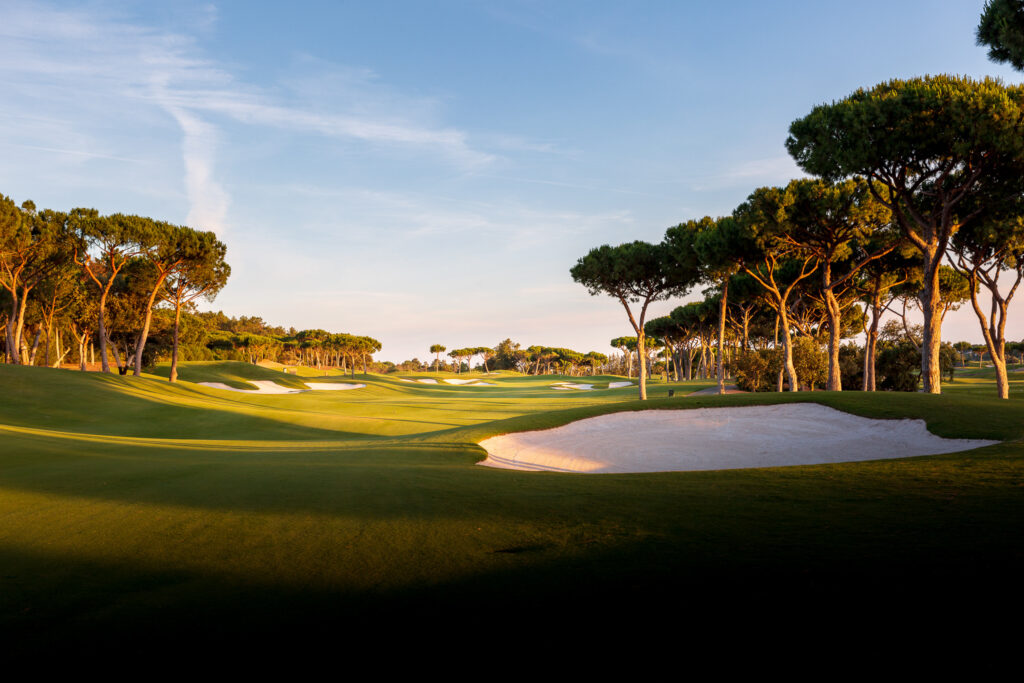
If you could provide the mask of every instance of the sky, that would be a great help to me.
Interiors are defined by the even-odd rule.
[[[383,342],[380,360],[430,359],[429,346],[492,346],[503,340],[610,353],[609,339],[633,333],[619,302],[591,295],[568,274],[577,260],[598,245],[661,240],[666,228],[690,219],[728,214],[758,186],[780,185],[803,175],[783,148],[789,125],[816,106],[893,78],[949,73],[1021,83],[1023,74],[990,62],[973,37],[984,0],[654,2],[544,1],[214,2],[0,1],[0,194],[60,211],[78,207],[142,215],[215,232],[226,245],[233,276],[208,309],[261,317],[270,324],[369,335]],[[944,339],[982,342],[970,305],[946,317]],[[1024,339],[1024,305],[1012,306],[1007,338]],[[652,304],[650,318],[702,296],[696,290],[686,297]]]

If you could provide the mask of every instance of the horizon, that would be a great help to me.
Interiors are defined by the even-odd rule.
[[[430,344],[460,347],[512,341],[608,353],[610,338],[634,334],[616,299],[589,296],[568,270],[593,247],[639,240],[659,242],[666,228],[689,219],[728,214],[756,188],[804,176],[782,147],[790,123],[816,105],[891,79],[946,72],[1018,83],[1022,74],[990,62],[973,37],[983,2],[915,2],[844,5],[743,3],[739,12],[669,3],[645,3],[643,12],[606,2],[586,6],[451,2],[348,6],[313,1],[286,9],[267,3],[6,2],[0,70],[8,95],[0,105],[0,193],[60,211],[84,205],[108,213],[134,213],[214,232],[226,243],[233,274],[226,288],[205,310],[259,317],[271,325],[373,336],[384,344],[377,360],[431,360]],[[969,302],[945,319],[943,340],[983,342],[976,317]],[[1006,338],[1024,339],[1024,307],[1011,305]],[[699,297],[700,287],[686,297],[652,304],[648,320]]]

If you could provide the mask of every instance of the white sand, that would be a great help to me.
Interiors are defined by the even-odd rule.
[[[282,394],[301,393],[308,390],[320,391],[319,390],[333,391],[365,388],[366,384],[335,383],[315,382],[303,384],[309,389],[297,389],[282,386],[271,380],[246,380],[247,382],[256,386],[256,390],[240,389],[218,382],[203,382],[197,383],[203,386],[232,391],[246,393]]]
[[[300,389],[296,389],[282,386],[271,380],[244,380],[248,383],[255,385],[258,388],[254,390],[241,389],[235,388],[223,383],[217,382],[203,382],[197,383],[204,386],[238,392],[251,393],[282,394],[293,393],[299,393],[306,390]]]
[[[425,378],[415,379],[416,382],[428,384],[438,384],[438,380],[434,379]]]
[[[488,453],[488,458],[480,464],[499,468],[541,471],[609,473],[708,470],[817,464],[919,456],[968,450],[999,443],[985,440],[944,439],[928,432],[923,420],[881,420],[858,417],[814,403],[784,405],[624,412],[580,420],[558,428],[496,436],[479,443]]]
[[[318,390],[335,391],[365,388],[366,384],[338,383],[312,382],[306,382],[305,385],[311,390]]]
[[[635,384],[629,381],[620,381],[614,382],[609,383],[608,387],[609,389],[620,388],[626,387],[635,386]]]
[[[583,390],[581,391],[593,390],[593,384],[578,384],[567,382],[559,382],[551,384],[551,388],[558,390]]]

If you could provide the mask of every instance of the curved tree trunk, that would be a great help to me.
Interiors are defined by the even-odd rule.
[[[790,384],[790,391],[795,392],[800,390],[799,383],[792,356],[792,340],[789,331],[789,325],[788,316],[784,306],[780,306],[779,317],[784,356],[784,361],[783,365],[785,372]]]
[[[142,358],[151,323],[152,311],[157,294],[162,285],[165,278],[161,277],[152,291],[150,295],[142,329],[140,333],[136,344],[134,370],[133,374],[137,377],[142,375]]]

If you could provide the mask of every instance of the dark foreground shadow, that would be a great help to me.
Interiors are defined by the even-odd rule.
[[[612,652],[640,654],[662,648],[697,650],[703,642],[735,649],[776,643],[804,648],[821,641],[848,643],[852,647],[941,630],[943,637],[985,629],[997,613],[1016,613],[1022,600],[1016,587],[1024,560],[1014,548],[999,548],[986,555],[946,554],[905,557],[892,564],[809,561],[795,548],[764,564],[731,565],[712,556],[681,557],[656,544],[638,544],[596,556],[556,560],[522,569],[499,570],[440,584],[410,586],[400,590],[352,592],[328,587],[259,585],[182,572],[147,571],[131,567],[76,561],[64,567],[45,595],[20,593],[24,573],[53,572],[54,559],[0,552],[0,566],[4,567],[0,638],[6,661],[44,659],[56,652],[80,662],[105,659],[187,662],[211,656],[220,661],[243,657],[247,665],[295,657],[359,659],[381,648],[406,665],[423,653],[453,658],[483,649],[498,659],[532,657],[540,651],[600,658]],[[513,554],[543,551],[525,546],[502,550]]]

